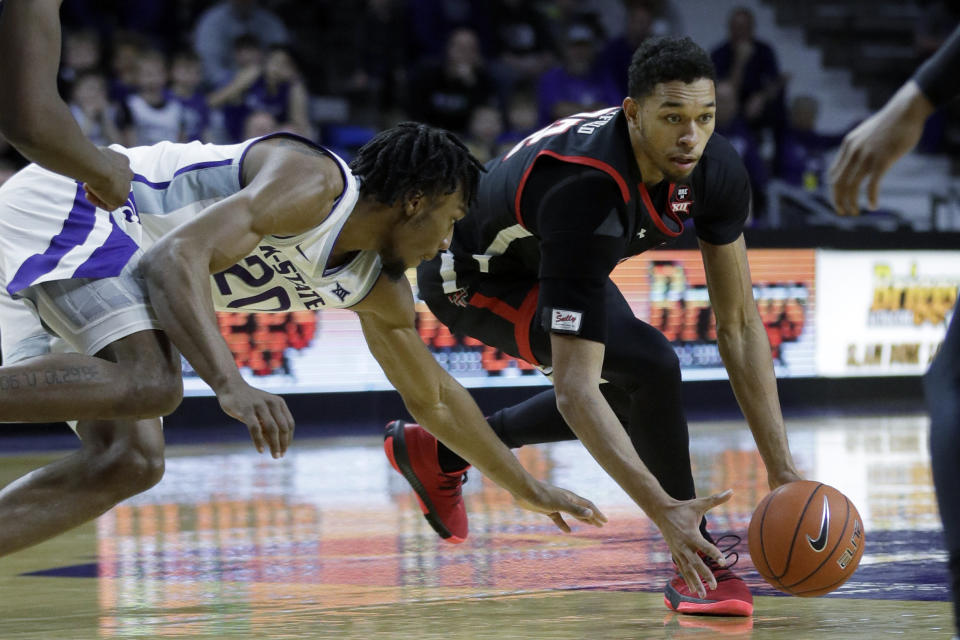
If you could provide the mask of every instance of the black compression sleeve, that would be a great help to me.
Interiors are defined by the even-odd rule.
[[[957,27],[949,38],[932,57],[922,64],[914,74],[913,78],[925,95],[935,106],[939,107],[960,94],[960,27]]]
[[[604,290],[607,277],[626,251],[626,219],[625,206],[617,186],[606,174],[594,169],[570,166],[542,167],[538,166],[531,176],[524,201],[534,205],[524,210],[536,210],[536,232],[541,241],[539,316],[543,328],[549,332],[573,334],[592,341],[606,342],[606,326]]]

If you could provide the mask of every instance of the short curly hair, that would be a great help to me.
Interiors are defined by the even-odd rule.
[[[650,95],[657,84],[674,81],[690,83],[703,78],[715,80],[715,69],[709,55],[689,37],[664,37],[662,38],[651,38],[643,42],[633,54],[628,73],[628,92],[630,97],[637,99]]]
[[[475,195],[480,172],[484,168],[456,136],[445,130],[414,122],[405,122],[380,133],[361,147],[349,167],[360,179],[360,194],[370,195],[381,203],[391,204],[415,191],[420,191],[429,196],[448,194],[461,187],[466,202],[470,203]]]

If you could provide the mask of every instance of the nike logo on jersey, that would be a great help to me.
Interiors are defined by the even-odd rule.
[[[811,548],[816,552],[822,552],[826,546],[829,528],[830,516],[829,502],[826,495],[824,495],[820,529],[819,536],[815,539],[811,538],[809,534],[805,536]]]

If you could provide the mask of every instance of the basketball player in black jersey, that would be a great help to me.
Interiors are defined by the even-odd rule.
[[[862,181],[866,178],[870,209],[877,207],[879,182],[890,166],[916,145],[921,136],[926,119],[934,110],[960,94],[960,28],[957,28],[939,50],[917,70],[879,112],[870,117],[845,137],[836,161],[831,170],[836,208],[840,214],[859,214],[857,202]],[[949,558],[957,632],[960,637],[960,322],[955,309],[944,341],[923,382],[931,420],[930,441],[933,475]]]
[[[635,52],[629,73],[629,94],[621,106],[564,118],[526,138],[502,157],[492,160],[481,179],[475,208],[456,224],[451,249],[418,268],[419,293],[434,314],[455,333],[466,334],[536,365],[552,368],[554,388],[487,418],[493,428],[509,446],[579,438],[594,457],[660,528],[679,570],[665,590],[666,606],[677,611],[721,615],[751,615],[752,597],[744,582],[729,569],[706,529],[704,512],[728,499],[730,492],[695,499],[678,358],[663,333],[636,318],[609,275],[620,260],[675,240],[687,225],[695,225],[706,271],[710,298],[716,315],[719,347],[732,385],[765,464],[771,489],[801,478],[790,454],[779,404],[769,342],[754,300],[742,230],[750,209],[750,184],[740,157],[725,139],[713,135],[715,110],[714,71],[708,55],[687,37],[647,41]],[[455,542],[467,537],[467,522],[459,487],[466,465],[416,426],[397,421],[388,425],[385,446],[392,463],[417,489],[425,514],[441,535]]]
[[[133,176],[127,157],[108,149],[99,149],[86,138],[59,94],[56,85],[57,70],[60,59],[60,28],[59,11],[62,0],[3,0],[0,4],[0,77],[5,82],[0,97],[0,133],[24,156],[50,170],[85,183],[87,197],[93,204],[112,211],[125,203]]]

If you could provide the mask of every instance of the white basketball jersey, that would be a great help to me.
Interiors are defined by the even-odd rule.
[[[241,190],[242,162],[250,146],[265,137],[234,145],[164,143],[127,149],[114,144],[113,149],[128,156],[135,176],[127,203],[111,213],[96,208],[85,200],[81,184],[32,164],[0,187],[0,273],[4,273],[5,287],[11,295],[35,283],[59,279],[116,277],[130,261],[135,261],[164,234],[195,217],[208,206]],[[222,273],[211,276],[215,308],[225,311],[279,311],[350,307],[360,301],[371,289],[382,269],[378,253],[371,251],[358,252],[346,263],[335,268],[326,267],[335,241],[358,200],[359,183],[345,162],[330,151],[317,147],[338,163],[345,187],[330,213],[318,227],[293,237],[266,236],[252,253]]]

